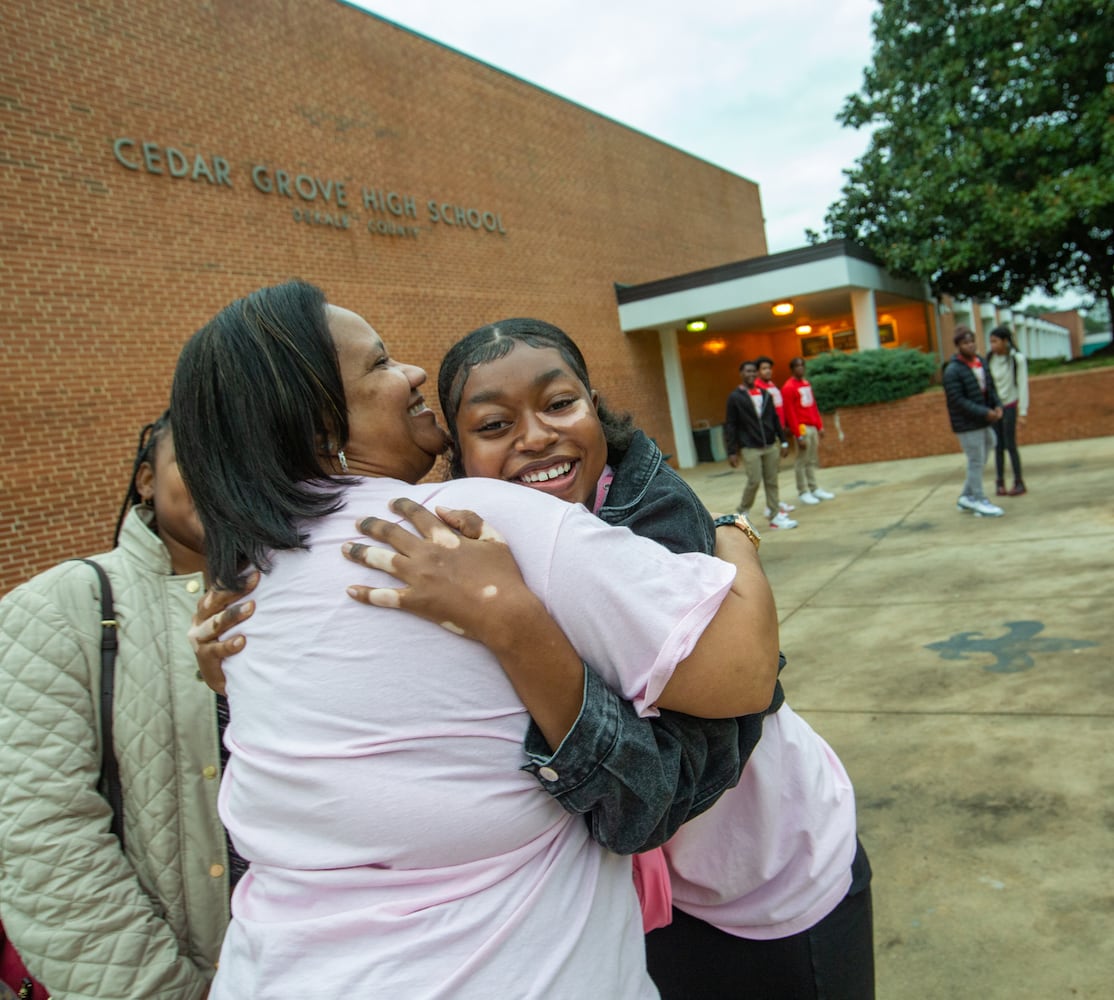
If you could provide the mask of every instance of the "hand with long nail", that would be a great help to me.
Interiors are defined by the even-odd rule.
[[[472,511],[437,508],[435,514],[410,499],[396,499],[390,505],[419,531],[417,535],[397,524],[375,517],[364,518],[357,525],[362,534],[384,544],[376,547],[359,542],[346,542],[342,551],[352,562],[388,573],[407,586],[401,588],[354,585],[347,588],[350,596],[364,604],[405,610],[455,633],[487,643],[491,629],[500,625],[492,613],[495,601],[504,607],[509,603],[537,601],[527,588],[512,554],[501,536]]]
[[[364,604],[407,611],[457,634],[481,642],[491,650],[550,745],[557,748],[581,711],[584,682],[581,659],[536,595],[527,588],[512,553],[502,537],[473,512],[436,507],[436,515],[412,500],[398,499],[390,507],[413,525],[418,535],[393,522],[370,516],[358,523],[359,531],[383,545],[346,542],[342,548],[347,558],[357,564],[386,572],[403,584],[402,588],[349,585],[348,595]]]
[[[241,591],[209,590],[202,596],[193,615],[188,637],[195,654],[200,672],[207,685],[218,694],[225,694],[225,680],[223,661],[244,649],[246,638],[242,633],[223,638],[228,630],[240,625],[254,614],[255,602],[242,600],[254,590],[259,581],[259,572],[253,572],[248,578]]]

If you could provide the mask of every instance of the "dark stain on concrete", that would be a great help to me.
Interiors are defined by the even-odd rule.
[[[948,805],[956,817],[953,829],[958,843],[987,847],[992,845],[1034,842],[1048,836],[1049,831],[1060,827],[1071,814],[1063,796],[1036,791],[1027,792],[991,791],[950,799]]]
[[[857,805],[860,811],[875,809],[879,810],[892,808],[896,801],[895,796],[879,796],[867,798],[857,797]]]
[[[1065,802],[1063,796],[1045,793],[1019,794],[988,792],[951,800],[956,808],[971,815],[999,820],[1015,816],[1036,814],[1045,819],[1053,819],[1065,813]]]
[[[846,491],[870,487],[886,485],[886,481],[858,480],[843,484],[840,488],[842,491]]]
[[[937,652],[945,660],[982,660],[991,655],[994,661],[982,668],[987,671],[998,673],[1013,673],[1026,671],[1035,666],[1034,655],[1070,652],[1098,645],[1087,640],[1041,636],[1045,625],[1036,621],[1005,622],[1006,633],[996,638],[987,637],[981,632],[975,631],[956,633],[946,640],[927,644],[923,647]]]
[[[871,537],[880,540],[884,539],[887,535],[894,531],[900,531],[912,533],[916,533],[929,532],[935,530],[938,526],[933,522],[925,522],[913,523],[897,522],[876,530],[870,533]]]

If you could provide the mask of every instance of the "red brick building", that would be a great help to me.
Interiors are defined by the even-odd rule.
[[[630,409],[669,452],[674,449],[660,344],[655,336],[620,329],[615,289],[766,254],[757,185],[336,0],[183,0],[170,6],[117,0],[45,0],[4,4],[3,129],[4,240],[0,473],[0,593],[59,559],[107,548],[141,426],[164,409],[175,359],[183,341],[225,303],[261,285],[299,276],[321,285],[333,301],[364,314],[396,354],[435,373],[444,348],[476,325],[509,315],[538,315],[565,328],[582,344],[596,380],[616,407]]]
[[[60,559],[108,548],[141,427],[164,410],[180,345],[223,305],[255,288],[297,276],[322,285],[331,301],[359,312],[382,334],[393,355],[436,372],[444,350],[466,331],[501,317],[531,314],[562,326],[581,344],[598,385],[615,408],[628,411],[683,466],[697,461],[693,427],[710,444],[742,359],[769,354],[782,380],[793,355],[877,347],[935,350],[950,342],[949,320],[918,283],[893,279],[864,250],[837,241],[768,256],[757,185],[338,0],[187,0],[169,5],[112,0],[7,2],[2,80],[4,248],[0,285],[6,307],[0,327],[0,593]]]

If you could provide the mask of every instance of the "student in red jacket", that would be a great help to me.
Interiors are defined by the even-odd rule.
[[[801,501],[811,506],[835,498],[834,494],[819,487],[817,483],[818,453],[819,437],[823,436],[823,422],[815,400],[811,384],[805,379],[805,360],[801,357],[794,357],[790,363],[791,376],[782,387],[783,404],[786,426],[797,442],[795,469],[796,484]]]

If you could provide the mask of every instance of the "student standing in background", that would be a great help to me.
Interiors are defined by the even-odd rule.
[[[755,361],[745,361],[740,367],[741,384],[730,394],[726,407],[725,436],[729,463],[733,469],[738,467],[740,450],[747,481],[736,513],[747,515],[760,487],[764,483],[767,515],[771,528],[790,529],[797,527],[797,522],[780,510],[778,480],[781,451],[788,448],[788,437],[777,416],[774,401],[767,391],[757,385],[758,368]]]
[[[971,511],[977,516],[1002,516],[1004,510],[988,500],[983,488],[983,471],[992,439],[991,426],[1001,420],[1003,414],[993,382],[982,359],[978,356],[975,335],[971,329],[962,325],[957,327],[953,340],[957,350],[944,369],[943,383],[949,420],[967,460],[965,484],[956,504],[960,511]]]
[[[783,403],[787,427],[798,443],[794,470],[799,497],[805,504],[812,505],[835,498],[834,494],[819,487],[817,479],[819,438],[824,434],[823,423],[811,385],[805,377],[805,360],[801,357],[794,357],[790,363],[791,376],[782,387]]]
[[[758,367],[758,376],[756,380],[756,385],[767,392],[773,400],[778,421],[783,429],[787,429],[784,412],[783,399],[780,389],[773,380],[774,361],[769,356],[760,356],[754,360]],[[796,507],[780,499],[776,512],[768,506],[765,511],[766,518],[771,518],[779,513],[787,515],[794,511]],[[778,467],[780,471],[780,464],[783,453],[778,455]]]
[[[990,353],[988,358],[989,370],[1002,407],[1002,419],[993,425],[996,437],[995,457],[996,467],[996,495],[1020,496],[1027,492],[1023,479],[1017,443],[1017,425],[1026,423],[1029,403],[1027,359],[1016,348],[1009,327],[999,326],[989,333]],[[1014,479],[1012,489],[1005,488],[1005,452],[1009,453]]]

